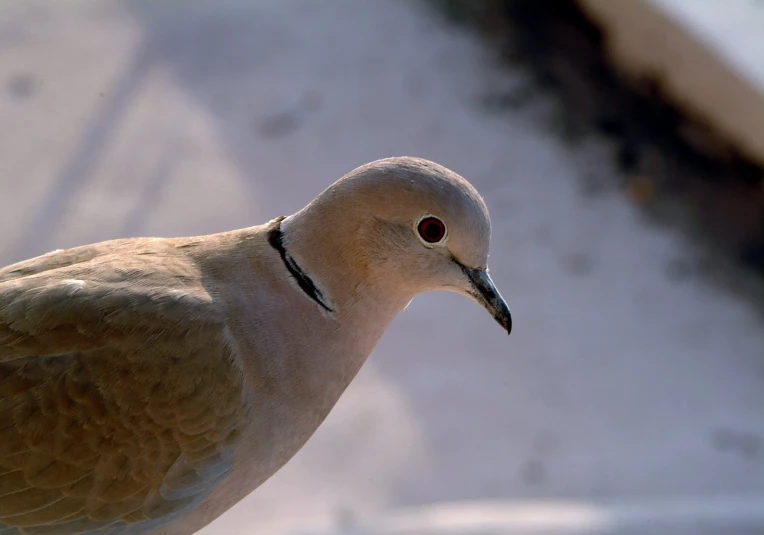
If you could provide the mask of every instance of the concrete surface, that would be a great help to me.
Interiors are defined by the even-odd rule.
[[[760,535],[764,515],[761,500],[756,498],[735,497],[709,500],[660,500],[624,504],[610,503],[570,502],[526,503],[495,500],[475,503],[443,503],[415,508],[406,508],[375,518],[345,520],[341,522],[317,519],[309,529],[296,529],[283,523],[270,525],[262,531],[272,534],[331,535],[435,535],[458,534],[481,535],[604,535],[608,534],[629,535],[699,535],[715,533],[728,533],[732,535]]]
[[[709,125],[726,141],[760,164],[764,166],[764,31],[764,4],[757,0],[578,0],[605,30],[608,51],[617,64],[636,78],[654,78],[660,82],[662,88],[696,118]]]
[[[641,511],[636,527],[614,521],[593,525],[603,533],[645,533],[672,503],[686,504],[673,533],[740,535],[764,529],[755,505],[764,502],[764,328],[751,300],[709,276],[699,251],[674,229],[648,222],[618,189],[601,141],[589,138],[576,148],[562,146],[552,131],[554,105],[542,99],[511,113],[486,112],[485,97],[523,82],[523,73],[501,70],[474,38],[448,26],[414,2],[371,0],[185,0],[66,1],[30,0],[2,5],[0,19],[0,261],[7,263],[56,248],[121,236],[197,234],[250,225],[299,208],[330,182],[355,166],[378,157],[406,154],[431,158],[467,176],[485,196],[494,220],[492,275],[513,308],[516,326],[509,340],[480,308],[457,295],[421,295],[397,320],[335,410],[303,451],[267,484],[202,532],[206,534],[308,533],[354,525],[352,518],[409,518],[442,507],[459,520],[448,529],[435,521],[427,533],[486,533],[459,504],[488,508],[477,519],[504,518],[491,533],[512,533],[524,515],[540,510],[547,526],[580,509],[619,519],[624,511]]]

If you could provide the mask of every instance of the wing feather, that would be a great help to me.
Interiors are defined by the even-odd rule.
[[[106,250],[77,250],[55,253],[0,270],[0,535],[136,534],[175,517],[200,504],[230,472],[230,455],[244,422],[242,374],[225,341],[225,313],[205,287],[203,277],[193,262],[159,239],[138,245],[121,242]],[[119,247],[139,249],[141,254],[119,254]]]

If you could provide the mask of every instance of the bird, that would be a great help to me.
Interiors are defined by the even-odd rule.
[[[414,157],[392,157],[370,162],[347,173],[296,213],[257,226],[195,237],[118,239],[51,252],[0,269],[0,535],[187,535],[200,530],[262,484],[298,452],[325,419],[366,360],[390,323],[419,293],[444,289],[464,295],[483,306],[508,334],[513,329],[510,311],[487,271],[491,224],[485,201],[465,178],[436,162]]]

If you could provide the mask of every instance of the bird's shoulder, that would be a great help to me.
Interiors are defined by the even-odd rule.
[[[246,257],[258,253],[266,242],[262,229],[254,227],[246,230],[191,238],[145,238],[116,240],[53,252],[0,269],[0,361],[31,355],[82,350],[139,337],[175,337],[193,338],[224,330],[226,321],[226,298],[237,293],[229,288],[243,277],[255,276],[247,271]]]
[[[246,427],[244,375],[228,339],[226,306],[215,295],[221,288],[222,268],[209,269],[205,263],[219,265],[242,248],[224,236],[207,238],[118,240],[50,254],[0,269],[0,425],[0,447],[0,488],[9,492],[0,493],[0,528],[45,526],[57,533],[91,533],[112,525],[114,532],[166,522],[201,503],[230,472],[230,456]]]

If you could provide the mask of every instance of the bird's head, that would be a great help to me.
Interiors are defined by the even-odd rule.
[[[418,293],[435,290],[453,291],[470,297],[484,307],[509,333],[512,325],[510,311],[488,274],[487,265],[491,228],[487,207],[475,188],[462,177],[442,166],[423,159],[403,157],[378,160],[355,169],[329,187],[304,209],[285,221],[288,248],[305,261],[330,294],[352,295],[365,289],[376,288],[379,294],[399,295],[408,300]]]

